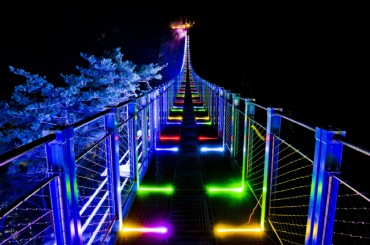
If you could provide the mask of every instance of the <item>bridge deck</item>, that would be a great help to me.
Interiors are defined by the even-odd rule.
[[[189,80],[187,78],[182,124],[169,126],[169,132],[179,132],[180,139],[178,143],[179,152],[159,152],[150,164],[147,172],[140,186],[155,186],[159,187],[171,185],[175,188],[173,194],[166,194],[158,192],[146,193],[139,192],[128,215],[124,221],[123,226],[145,227],[162,225],[168,227],[168,232],[164,234],[144,233],[120,233],[115,244],[239,244],[276,244],[267,232],[262,235],[254,233],[242,233],[238,232],[226,233],[222,236],[215,235],[215,226],[221,225],[239,228],[258,226],[260,214],[255,198],[249,193],[220,192],[211,195],[207,190],[210,185],[222,187],[233,186],[239,187],[241,183],[240,171],[235,168],[229,156],[223,152],[200,152],[200,146],[210,144],[222,146],[218,140],[198,141],[198,135],[211,134],[217,137],[217,132],[210,126],[196,125],[195,114],[192,101]],[[161,142],[165,144],[169,142]]]

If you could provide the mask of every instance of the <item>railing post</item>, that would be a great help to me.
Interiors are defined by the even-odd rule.
[[[280,135],[281,127],[281,116],[276,112],[282,109],[274,108],[267,108],[267,120],[266,139],[265,150],[264,171],[264,175],[262,197],[262,202],[261,219],[260,223],[262,230],[264,230],[264,226],[266,215],[267,217],[270,206],[271,193],[273,172],[272,166],[277,163],[278,153],[279,139],[275,137]],[[279,166],[274,166],[275,169]]]
[[[111,136],[106,138],[107,166],[107,171],[109,194],[109,206],[112,207],[111,213],[115,215],[118,230],[122,229],[122,215],[121,204],[120,181],[119,156],[119,137],[117,125],[118,125],[117,108],[112,107],[110,112],[105,115],[105,125],[107,134]]]
[[[239,112],[238,114],[237,108],[239,108],[240,104],[240,99],[239,94],[235,93],[232,93],[232,135],[232,140],[231,144],[232,154],[233,157],[236,157],[238,144],[239,139],[237,134],[239,133],[239,127],[240,127],[238,118]]]
[[[148,104],[149,106],[148,99],[148,95],[149,94],[145,93],[144,94],[140,99],[140,105],[142,109],[141,114],[142,112],[141,122],[142,136],[142,161],[143,175],[145,174],[146,170],[148,167],[149,161],[148,132]]]
[[[156,136],[156,125],[158,118],[155,113],[156,109],[155,110],[156,102],[157,100],[155,96],[157,91],[153,91],[148,94],[149,98],[149,110],[148,117],[149,123],[148,138],[150,143],[149,150],[151,154],[155,152],[155,148],[156,142],[155,144]]]
[[[253,150],[252,152],[253,135],[253,131],[251,130],[253,121],[249,119],[254,119],[255,108],[255,104],[253,103],[254,99],[245,99],[244,126],[244,130],[243,135],[244,133],[243,142],[243,155],[242,176],[242,187],[244,190],[245,179],[248,174],[248,170],[250,166],[252,163],[252,156]]]
[[[162,128],[165,123],[164,121],[165,117],[163,107],[164,109],[164,90],[162,85],[159,89],[159,99],[158,106],[159,106],[157,110],[160,110],[158,111],[159,119],[158,132],[159,134]],[[159,137],[158,138],[159,140]]]
[[[343,144],[332,139],[334,135],[340,135],[345,136],[345,131],[330,131],[320,128],[316,128],[315,134],[316,142],[312,177],[309,208],[305,240],[305,245],[318,244],[331,244],[334,224],[336,203],[337,199],[338,185],[338,181],[331,181],[333,176],[339,173],[341,169],[342,154],[343,148]]]
[[[52,208],[55,229],[56,243],[59,244],[83,244],[82,237],[81,221],[80,219],[78,203],[78,189],[76,172],[74,148],[74,131],[73,127],[68,127],[61,130],[47,130],[43,131],[43,136],[52,133],[56,134],[56,140],[46,144],[47,160],[48,160],[49,168],[52,172],[61,172],[60,178],[56,178],[50,185]]]
[[[219,128],[219,123],[218,118],[219,112],[218,114],[219,98],[219,87],[216,87],[214,91],[213,90],[212,99],[212,111],[210,116],[211,116],[212,123],[214,123],[214,125],[218,130]],[[218,137],[220,137],[220,135],[218,132]]]
[[[134,180],[135,184],[134,183],[133,190],[136,191],[139,187],[139,177],[138,160],[138,156],[136,148],[137,148],[137,114],[136,99],[133,99],[128,105],[128,115],[130,119],[129,120],[129,140],[128,140],[130,159],[130,177]]]
[[[160,110],[161,106],[162,94],[161,94],[159,89],[158,89],[154,92],[153,111],[153,117],[152,119],[154,123],[154,132],[153,130],[152,135],[154,138],[153,140],[154,144],[154,148],[156,148],[158,141],[159,141],[162,123],[161,122],[161,114]]]
[[[223,147],[225,147],[225,109],[226,105],[225,92],[223,88],[219,88],[219,96],[218,103],[219,101],[218,112],[218,119],[217,117],[218,123],[218,137],[222,137],[223,141]]]

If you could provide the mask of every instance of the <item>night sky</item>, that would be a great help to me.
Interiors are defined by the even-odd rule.
[[[247,3],[230,4],[202,3],[179,2],[171,6],[163,4],[121,4],[103,3],[88,5],[84,7],[55,2],[49,4],[26,6],[16,3],[1,6],[0,28],[1,32],[0,61],[1,99],[7,98],[19,80],[17,76],[10,74],[8,67],[22,68],[32,73],[46,76],[50,82],[59,83],[61,73],[66,74],[76,72],[75,66],[83,61],[79,54],[81,52],[98,55],[104,50],[120,46],[125,58],[138,64],[157,63],[170,31],[169,26],[170,22],[186,16],[195,21],[195,25],[190,31],[190,41],[193,68],[197,74],[209,81],[229,89],[240,92],[243,97],[255,98],[257,102],[264,106],[281,107],[286,112],[290,112],[297,119],[315,126],[324,126],[331,125],[347,131],[348,136],[356,135],[356,141],[361,144],[370,145],[367,141],[370,133],[366,131],[368,98],[367,88],[369,80],[368,67],[369,63],[368,10],[366,6],[337,3],[333,5],[319,1],[308,1],[298,0],[291,5],[273,4],[261,1],[259,5]]]

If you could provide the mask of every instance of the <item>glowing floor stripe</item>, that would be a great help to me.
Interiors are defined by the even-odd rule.
[[[160,136],[160,140],[180,140],[180,137],[178,136]]]
[[[163,234],[167,233],[168,229],[165,227],[141,227],[135,228],[125,227],[120,230],[123,232],[132,232],[149,233],[156,233]]]
[[[219,152],[223,152],[224,150],[224,148],[222,147],[201,147],[201,152],[212,152],[216,151]]]
[[[223,188],[211,187],[213,188],[208,188],[208,191],[211,192],[234,192],[239,193],[243,191],[243,188],[242,187],[236,188]]]
[[[219,138],[217,137],[212,137],[200,136],[199,135],[198,140],[216,140]]]
[[[182,120],[182,116],[168,116],[168,120]]]
[[[183,108],[171,108],[170,110],[174,112],[183,112]]]
[[[196,122],[197,125],[212,125],[212,121],[208,121],[210,122]]]
[[[142,187],[142,185],[139,189],[139,192],[144,192],[142,191],[147,192],[147,191],[151,192],[167,192],[171,193],[175,190],[174,189],[173,187]]]
[[[172,124],[176,125],[177,124],[178,125],[183,123],[180,121],[170,122],[172,121],[167,121],[166,125],[167,124]]]
[[[156,151],[172,151],[177,152],[179,150],[178,147],[169,147],[167,148],[156,148]]]
[[[234,233],[238,232],[239,234],[239,232],[246,233],[255,232],[253,233],[258,233],[262,232],[262,229],[260,228],[219,228],[215,230],[217,231],[215,232],[222,233],[230,233],[228,232]]]
[[[205,116],[203,117],[195,117],[195,120],[210,120],[209,116]]]

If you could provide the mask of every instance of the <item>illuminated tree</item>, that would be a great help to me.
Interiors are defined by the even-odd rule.
[[[81,57],[87,61],[89,65],[86,67],[76,67],[80,74],[61,75],[65,82],[65,86],[56,87],[42,76],[30,74],[22,69],[16,69],[10,66],[10,71],[17,75],[23,76],[26,80],[25,84],[17,85],[9,102],[0,101],[3,112],[0,116],[0,154],[19,146],[30,142],[41,137],[43,130],[59,125],[60,126],[70,125],[85,118],[103,110],[107,106],[114,106],[140,94],[140,85],[145,83],[150,90],[150,80],[161,80],[162,76],[159,73],[166,65],[151,64],[138,66],[124,59],[119,47],[106,52],[100,57],[81,53]]]

